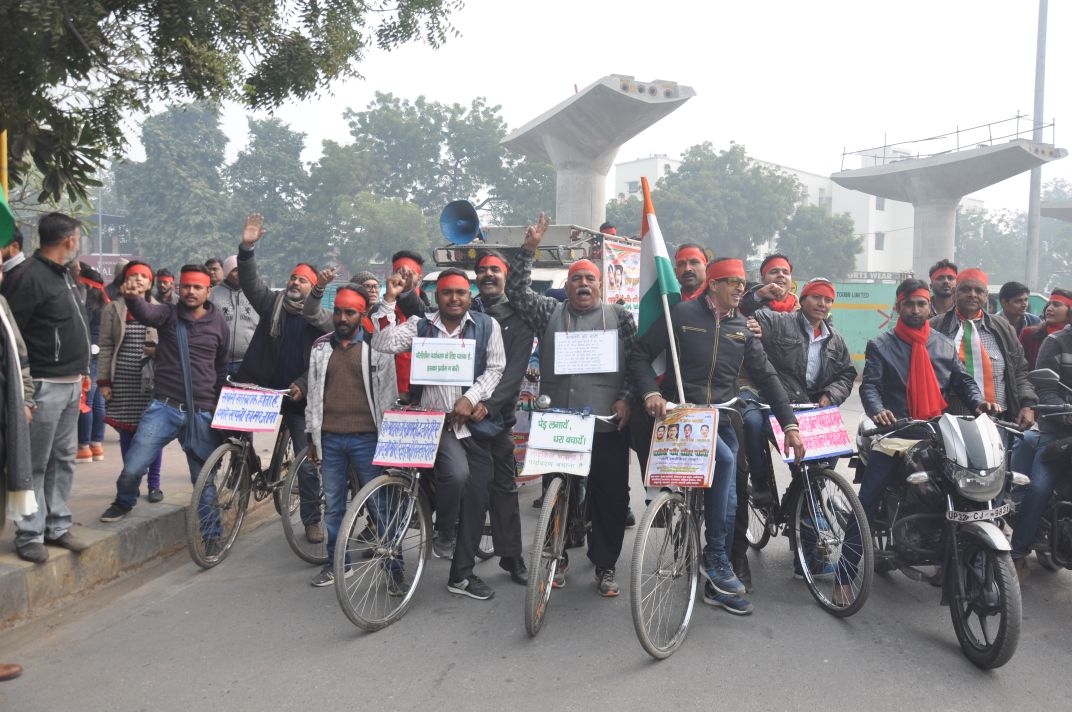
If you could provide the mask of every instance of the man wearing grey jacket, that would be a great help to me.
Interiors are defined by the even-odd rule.
[[[230,335],[230,344],[228,354],[228,372],[231,377],[236,375],[261,318],[245,295],[239,282],[238,259],[237,255],[231,255],[223,261],[224,279],[212,289],[209,299],[220,312],[226,321]]]

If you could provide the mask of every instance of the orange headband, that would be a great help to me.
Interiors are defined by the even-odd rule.
[[[174,276],[162,276],[158,279],[160,284],[174,284]]]
[[[956,283],[959,284],[963,281],[968,280],[978,281],[987,286],[989,285],[988,275],[980,269],[971,268],[961,271],[956,277]]]
[[[788,260],[780,257],[776,257],[767,261],[763,268],[762,274],[765,274],[772,269],[780,267],[785,269],[792,274],[792,267]]]
[[[137,264],[127,269],[126,276],[129,276],[133,274],[140,274],[148,278],[151,285],[154,281],[154,273],[147,265]]]
[[[417,261],[407,257],[402,257],[393,261],[392,269],[397,272],[400,268],[405,267],[417,274],[422,274],[422,270],[421,266]]]
[[[707,257],[700,249],[693,247],[686,247],[678,250],[675,255],[675,261],[688,261],[692,258],[696,258],[706,265],[708,261]]]
[[[444,276],[440,276],[435,284],[438,292],[441,288],[452,289],[470,289],[470,283],[468,279],[460,275],[453,274],[449,274]]]
[[[360,313],[365,313],[367,310],[367,303],[364,297],[359,293],[351,289],[339,289],[335,296],[334,306],[340,308],[354,309]]]
[[[478,259],[476,266],[478,269],[486,264],[491,265],[498,265],[505,276],[508,273],[509,269],[506,263],[501,259],[495,255],[487,254]]]
[[[802,299],[810,295],[818,295],[827,297],[832,300],[836,298],[836,293],[832,283],[821,281],[807,283],[802,291],[801,296]]]
[[[725,259],[709,263],[706,270],[706,276],[708,280],[718,280],[733,277],[744,279],[746,274],[743,262],[738,259]]]
[[[938,276],[947,275],[956,278],[958,273],[953,269],[949,267],[944,266],[931,272],[930,272],[929,276],[932,281]]]
[[[577,271],[587,271],[593,273],[598,280],[601,276],[601,271],[593,262],[587,259],[583,259],[575,262],[568,268],[568,278],[572,277]]]
[[[299,264],[292,270],[291,277],[296,276],[302,277],[314,285],[318,282],[318,278],[316,272],[307,265]]]
[[[1066,305],[1067,306],[1072,307],[1072,298],[1067,297],[1063,295],[1056,293],[1052,293],[1050,297],[1050,302],[1058,302]]]
[[[202,285],[206,287],[211,286],[211,279],[209,275],[196,271],[189,271],[182,272],[180,276],[180,285]]]
[[[929,290],[923,288],[919,288],[911,292],[904,294],[898,296],[896,302],[898,306],[907,299],[924,298],[930,301],[931,297],[931,294]]]

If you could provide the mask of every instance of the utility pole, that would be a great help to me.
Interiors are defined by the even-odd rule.
[[[1026,251],[1026,284],[1034,291],[1041,290],[1045,285],[1039,284],[1040,232],[1041,167],[1034,167],[1030,173],[1030,189],[1028,213],[1028,229]],[[1033,142],[1041,144],[1043,136],[1043,124],[1047,14],[1048,0],[1039,0],[1038,25],[1033,117]]]

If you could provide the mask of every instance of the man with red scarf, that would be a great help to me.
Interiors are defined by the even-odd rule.
[[[1015,422],[1023,429],[1029,429],[1035,422],[1034,407],[1037,403],[1037,396],[1028,378],[1028,368],[1023,349],[1012,326],[1006,321],[985,312],[988,296],[988,275],[979,269],[966,269],[958,273],[955,284],[955,308],[930,320],[931,328],[952,339],[959,359],[968,375],[975,381],[987,402],[995,403],[1003,419]],[[961,414],[966,412],[964,405],[954,399],[950,404],[950,412]]]
[[[1029,369],[1035,369],[1038,357],[1042,344],[1049,335],[1060,331],[1066,327],[1072,319],[1072,292],[1063,289],[1055,288],[1043,313],[1044,321],[1039,324],[1025,327],[1019,334],[1019,340],[1024,349]]]
[[[702,246],[695,243],[684,243],[676,250],[674,260],[675,273],[681,287],[681,301],[690,301],[703,295],[707,288],[705,273],[707,265],[709,261],[708,254]]]
[[[778,253],[774,253],[767,256],[760,265],[761,283],[749,289],[741,300],[740,312],[750,317],[761,308],[783,313],[796,311],[799,307],[798,301],[792,290],[792,265],[786,256]]]
[[[391,296],[385,293],[383,301],[370,317],[377,319],[381,328],[386,328],[394,324],[401,324],[412,318],[422,316],[431,309],[420,287],[423,273],[423,257],[417,253],[407,250],[400,250],[392,255],[392,276],[398,276],[402,281],[402,291],[395,296]],[[395,354],[395,369],[397,389],[400,395],[409,394],[410,365],[412,356],[409,352]],[[394,321],[384,315],[384,311],[394,311]]]

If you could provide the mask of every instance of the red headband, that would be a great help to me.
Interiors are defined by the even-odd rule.
[[[688,261],[694,257],[698,259],[706,265],[708,260],[702,250],[694,247],[686,247],[678,250],[675,255],[675,261]]]
[[[600,231],[604,234],[613,235],[617,236],[617,231],[616,227],[610,226],[605,229]]]
[[[154,281],[154,273],[148,265],[137,264],[127,269],[125,275],[128,277],[133,274],[140,274],[147,277],[151,285]]]
[[[509,269],[506,263],[501,259],[495,255],[490,254],[486,254],[477,261],[476,266],[478,269],[486,264],[491,265],[498,265],[505,276],[508,273]]]
[[[367,310],[367,303],[364,297],[359,293],[350,289],[340,289],[335,296],[334,307],[352,309],[364,314]]]
[[[297,276],[305,278],[306,280],[315,285],[319,280],[315,271],[307,265],[299,264],[292,270],[291,277]]]
[[[964,281],[969,280],[978,281],[989,287],[989,279],[987,274],[980,269],[970,268],[959,272],[956,277],[956,283],[959,284]]]
[[[836,297],[836,293],[832,284],[824,281],[815,281],[806,284],[801,293],[801,299],[810,295],[816,295],[828,297],[833,301]]]
[[[724,259],[709,263],[706,270],[706,276],[708,280],[718,280],[731,277],[736,277],[744,279],[746,274],[743,262],[738,259]]]
[[[930,272],[929,276],[932,281],[938,276],[946,275],[951,276],[955,278],[957,277],[957,271],[947,266],[942,267],[937,269]]]
[[[924,298],[930,301],[931,297],[929,289],[919,288],[914,291],[899,295],[897,298],[896,303],[898,306],[907,299]]]
[[[601,277],[601,271],[593,262],[587,259],[583,259],[575,262],[568,268],[568,278],[573,276],[577,271],[587,271],[593,273],[597,279]]]
[[[780,267],[785,269],[792,274],[792,265],[785,259],[778,256],[767,261],[764,265],[762,270],[762,274],[765,274],[772,269]]]
[[[450,274],[441,276],[437,279],[436,286],[438,292],[441,288],[454,289],[470,289],[470,283],[468,278],[455,274]]]
[[[211,280],[210,276],[201,272],[192,270],[182,272],[180,276],[180,285],[202,285],[206,287],[211,286]]]
[[[1050,297],[1050,302],[1058,302],[1066,305],[1067,306],[1072,307],[1072,298],[1067,297],[1063,295],[1056,293],[1052,293]]]
[[[401,267],[405,267],[417,274],[422,274],[422,267],[416,260],[406,257],[401,257],[393,261],[392,267],[395,272],[399,271]]]
[[[174,284],[174,276],[161,276],[158,280],[160,284]]]

